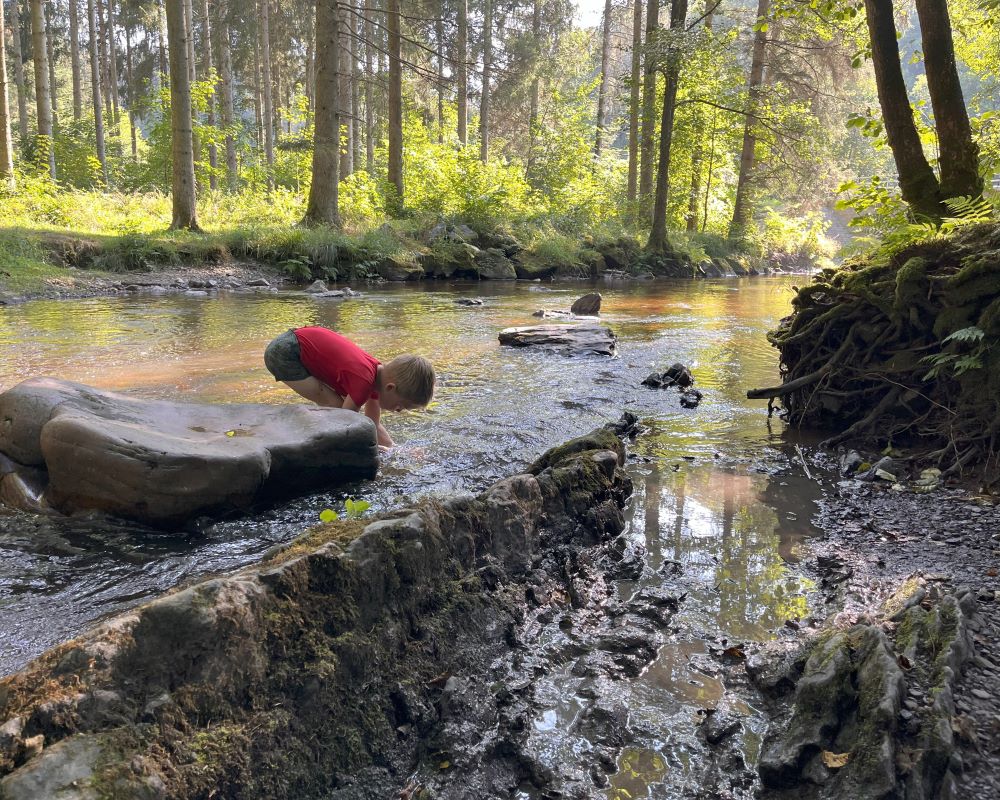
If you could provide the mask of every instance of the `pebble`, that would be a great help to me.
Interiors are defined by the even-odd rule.
[[[971,690],[971,694],[975,697],[982,700],[988,700],[992,698],[991,694],[982,689],[976,688]]]

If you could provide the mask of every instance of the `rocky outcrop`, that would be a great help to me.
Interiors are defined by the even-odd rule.
[[[512,262],[500,248],[489,248],[479,252],[475,259],[480,279],[503,280],[514,280],[517,276],[515,268]]]
[[[407,254],[402,256],[389,256],[381,260],[375,270],[382,279],[392,282],[402,282],[422,279],[425,274],[423,267]]]
[[[330,487],[341,482],[373,477],[379,465],[374,425],[360,413],[305,405],[195,404],[138,399],[52,378],[33,378],[0,394],[0,498],[9,505],[32,510],[52,509],[65,513],[94,510],[156,526],[177,526],[198,516],[245,512],[253,506]]]
[[[552,324],[509,328],[500,332],[499,339],[501,344],[516,347],[541,347],[567,354],[593,354],[611,356],[615,355],[617,337],[609,327],[589,324]]]
[[[798,668],[774,670],[775,663],[748,661],[747,671],[762,690],[771,694],[795,686],[790,711],[776,719],[766,739],[758,767],[765,788],[762,798],[882,800],[888,797],[913,800],[955,796],[955,773],[963,767],[953,739],[957,725],[952,690],[973,650],[969,620],[976,614],[976,598],[968,589],[951,595],[928,591],[919,580],[908,581],[884,608],[885,622],[829,630],[815,642]]]
[[[625,453],[619,437],[635,424],[634,417],[549,451],[524,473],[502,480],[480,495],[425,502],[372,521],[344,520],[320,526],[255,567],[181,590],[111,620],[84,636],[51,651],[0,684],[0,796],[7,800],[49,797],[65,800],[227,797],[330,798],[398,796],[420,758],[429,758],[437,772],[449,766],[427,754],[426,743],[464,718],[469,737],[503,713],[511,693],[485,688],[484,700],[474,700],[467,691],[498,657],[508,654],[525,604],[524,578],[549,569],[556,580],[572,580],[575,563],[587,561],[583,548],[612,539],[624,530],[623,504],[632,487],[621,469]],[[513,718],[503,726],[519,731]]]

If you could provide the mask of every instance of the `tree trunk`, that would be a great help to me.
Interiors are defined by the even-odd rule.
[[[603,144],[602,140],[604,131],[609,79],[609,71],[611,51],[612,0],[605,0],[602,39],[600,85],[599,83],[595,139],[594,150],[595,156],[600,156]]]
[[[136,108],[134,101],[134,87],[133,56],[131,42],[131,25],[126,25],[125,30],[126,60],[126,79],[125,83],[127,107],[129,120],[131,152],[133,159],[137,159],[137,147]]]
[[[350,29],[351,33],[350,42],[351,70],[351,101],[350,110],[352,130],[352,172],[360,169],[361,161],[361,123],[360,100],[359,40],[364,34],[360,12],[360,8],[357,0],[351,0]]]
[[[767,43],[767,32],[761,27],[767,18],[770,6],[770,0],[758,0],[756,20],[758,28],[755,32],[747,90],[747,103],[743,137],[733,214],[728,233],[729,239],[740,240],[744,238],[752,217],[751,197],[756,145],[756,115],[759,105]]]
[[[274,146],[274,123],[271,72],[269,8],[270,0],[260,0],[260,6],[261,78],[261,87],[263,95],[262,116],[264,140],[265,158],[267,166],[267,185],[269,189],[273,188]]]
[[[956,65],[950,18],[946,0],[916,0],[916,8],[920,24],[926,78],[933,109],[939,145],[940,193],[943,198],[966,196],[977,197],[982,194],[984,186],[979,170],[979,155],[978,148],[972,137],[970,124]]]
[[[629,111],[628,167],[627,188],[627,199],[631,201],[636,200],[638,187],[639,138],[639,113],[641,86],[643,4],[641,0],[633,0],[633,26],[631,64],[631,77]]]
[[[78,0],[69,0],[70,45],[73,98],[73,110],[74,120],[80,120],[82,116],[83,101],[82,92],[82,71],[79,38]]]
[[[353,173],[353,123],[351,116],[352,79],[351,58],[351,7],[341,0],[340,12],[341,16],[340,29],[341,35],[339,81],[340,94],[339,103],[341,122],[340,138],[341,142],[340,175],[341,181]]]
[[[653,252],[662,252],[667,246],[667,214],[670,180],[670,161],[673,129],[676,106],[676,100],[681,68],[681,53],[673,48],[666,54],[664,99],[661,117],[658,168],[652,226],[647,248]],[[670,30],[681,33],[686,21],[688,0],[673,0],[671,10]]]
[[[52,139],[53,129],[52,108],[51,104],[43,0],[30,0],[31,26],[34,66],[38,145],[36,157],[39,161],[42,154],[46,152],[51,178],[56,179],[56,163]]]
[[[193,0],[183,0],[183,10],[186,35],[187,61],[189,83],[192,87],[197,80],[197,62],[195,54],[194,23]],[[109,3],[113,0],[105,0]]]
[[[532,80],[530,89],[528,135],[529,133],[529,149],[527,162],[529,171],[533,164],[533,156],[538,129],[540,89],[540,81],[538,70],[540,58],[541,0],[534,0],[532,16],[532,38],[531,42],[532,52]]]
[[[387,206],[395,217],[402,211],[404,200],[403,167],[402,98],[401,69],[400,6],[399,0],[387,0],[387,26],[389,59],[388,82],[388,179],[395,191],[395,197],[390,197]]]
[[[365,84],[365,116],[366,168],[369,175],[374,175],[375,124],[374,110],[374,82],[375,78],[374,69],[374,32],[372,0],[365,0],[365,71],[366,75]]]
[[[158,32],[158,57],[159,69],[163,87],[167,86],[169,79],[169,71],[167,53],[167,28],[162,3],[157,2],[156,5]]]
[[[92,92],[92,98],[95,126],[95,150],[101,169],[102,177],[105,185],[109,185],[109,177],[107,168],[101,80],[100,73],[99,30],[95,0],[87,0],[89,41],[88,46],[90,65]]]
[[[3,3],[0,1],[0,182],[6,185],[10,189],[14,189],[13,160],[13,147],[9,113],[8,85],[6,67],[6,33]],[[18,35],[16,27],[13,34]]]
[[[259,154],[264,150],[264,126],[262,108],[262,96],[260,54],[260,35],[253,35],[253,83],[254,93],[253,98],[255,122],[255,147],[259,162]]]
[[[314,125],[314,145],[311,183],[305,220],[307,224],[340,226],[338,203],[339,149],[339,91],[338,80],[339,58],[339,17],[336,0],[316,0],[316,107]]]
[[[653,187],[653,155],[655,135],[656,65],[651,48],[655,43],[658,29],[659,0],[647,0],[646,25],[646,50],[644,54],[643,63],[642,106],[638,196],[643,199],[651,194]]]
[[[438,4],[437,17],[435,21],[435,35],[437,51],[436,55],[437,67],[437,139],[439,144],[443,144],[444,140],[444,54],[445,50],[444,37],[444,9],[443,4]]]
[[[489,115],[492,72],[492,62],[493,4],[494,0],[484,0],[483,45],[483,64],[479,127],[480,137],[480,157],[484,164],[488,161],[489,135]]]
[[[924,154],[912,114],[900,63],[892,0],[865,0],[866,16],[872,47],[872,62],[887,137],[897,169],[901,194],[915,215],[939,221],[943,213],[938,181]]]
[[[229,191],[237,191],[238,169],[235,142],[233,131],[235,116],[229,18],[231,7],[227,2],[221,14],[217,35],[219,43],[222,123],[225,130],[225,141],[227,184]]]
[[[202,28],[203,69],[206,80],[210,79],[214,67],[212,53],[212,45],[209,0],[201,0]],[[217,148],[214,142],[209,144],[208,152],[209,156],[210,174],[209,178],[211,191],[215,191],[217,187],[217,177],[218,161]],[[216,121],[215,98],[214,93],[208,98],[207,121],[208,126],[215,127]]]
[[[45,28],[45,42],[47,51],[48,77],[50,92],[50,98],[52,106],[52,119],[53,129],[58,128],[58,85],[57,81],[53,35],[52,29],[53,25],[52,19],[53,15],[52,4],[45,1],[44,6]]]
[[[697,233],[700,213],[702,166],[704,143],[705,113],[699,106],[694,113],[694,140],[692,152],[691,177],[688,211],[686,217],[686,229],[688,233]],[[710,33],[713,25],[714,12],[718,4],[718,0],[705,0],[704,29]]]
[[[13,12],[12,23],[12,53],[14,64],[14,78],[17,94],[18,116],[18,130],[23,145],[28,139],[28,95],[25,75],[22,45],[22,36],[24,28],[20,7],[22,0],[13,0],[12,7]]]
[[[114,0],[107,0],[107,25],[109,56],[108,66],[110,77],[110,88],[112,99],[113,118],[116,129],[116,135],[120,136],[120,115],[121,103],[119,91],[119,78],[117,56],[117,41],[115,31],[115,23]]]
[[[173,171],[172,194],[173,217],[171,229],[200,230],[197,219],[195,181],[192,105],[191,101],[190,68],[188,63],[190,30],[185,25],[184,0],[166,0],[166,10],[169,44]]]
[[[467,126],[468,122],[468,11],[467,0],[457,0],[458,9],[456,62],[454,66],[456,77],[457,99],[457,133],[462,147],[468,144]]]
[[[99,34],[101,82],[103,90],[103,98],[106,120],[113,124],[115,116],[112,109],[112,94],[111,85],[112,79],[109,64],[109,55],[107,29],[102,0],[97,0],[96,8],[99,28]]]

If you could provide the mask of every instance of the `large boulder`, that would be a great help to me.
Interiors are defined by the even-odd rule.
[[[515,265],[517,277],[523,280],[539,280],[552,278],[559,266],[533,252],[523,252],[518,255]]]
[[[551,324],[509,328],[500,332],[499,337],[500,344],[517,347],[539,346],[569,354],[593,354],[614,356],[617,338],[610,328],[591,324],[567,325]]]
[[[459,242],[455,243],[444,241],[439,241],[427,252],[420,255],[419,260],[420,265],[429,277],[440,278],[464,278],[479,279],[480,273],[477,258],[480,254],[480,249],[470,244]]]
[[[0,495],[8,504],[37,509],[47,507],[66,513],[92,509],[156,526],[174,526],[196,517],[248,511],[252,506],[325,489],[342,482],[374,477],[379,461],[374,424],[360,413],[300,404],[200,404],[138,399],[52,378],[33,378],[0,394]]]

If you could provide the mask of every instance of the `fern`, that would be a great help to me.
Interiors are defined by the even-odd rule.
[[[979,341],[984,338],[985,332],[977,326],[970,326],[953,332],[942,341],[946,342],[951,341],[968,342]]]

